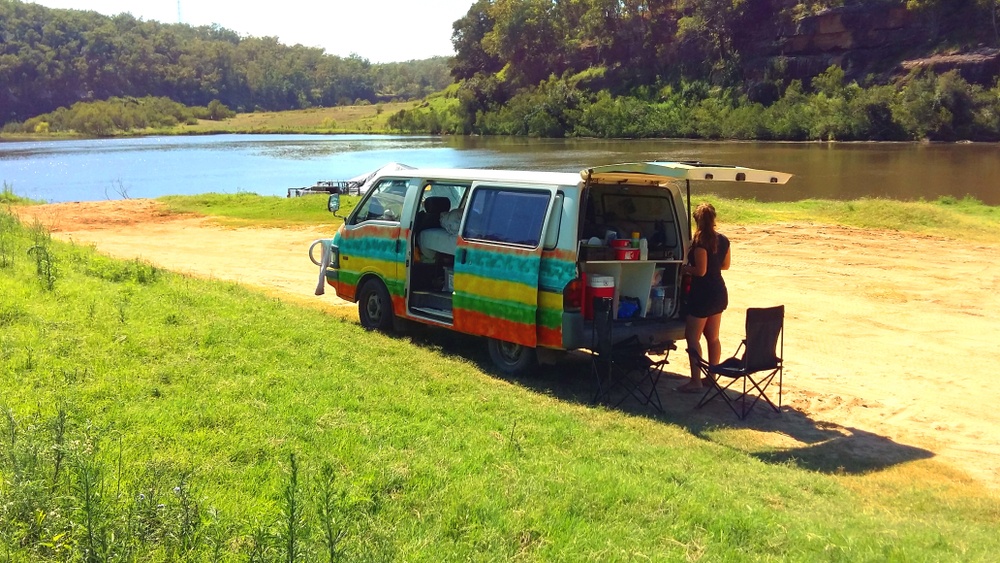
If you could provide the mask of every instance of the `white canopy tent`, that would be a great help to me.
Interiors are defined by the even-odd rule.
[[[381,173],[386,172],[390,172],[404,170],[412,170],[414,167],[399,163],[391,162],[376,170],[347,180],[349,186],[358,186],[358,191],[362,194],[366,193],[370,186],[370,182]]]

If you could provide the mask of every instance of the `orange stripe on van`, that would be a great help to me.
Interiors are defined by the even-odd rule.
[[[517,323],[473,311],[465,310],[461,316],[455,316],[459,319],[455,325],[456,329],[465,333],[490,337],[506,341],[533,347],[536,345],[536,326],[532,324]]]
[[[563,348],[563,340],[561,328],[555,329],[548,328],[543,326],[539,326],[538,341],[538,346],[543,346],[553,348]]]

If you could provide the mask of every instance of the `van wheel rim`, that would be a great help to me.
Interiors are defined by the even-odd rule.
[[[366,302],[366,311],[370,319],[375,322],[381,320],[383,313],[383,305],[378,295],[373,293]]]
[[[523,353],[523,348],[521,345],[507,342],[503,342],[499,344],[499,352],[502,359],[507,363],[514,364],[518,362]]]

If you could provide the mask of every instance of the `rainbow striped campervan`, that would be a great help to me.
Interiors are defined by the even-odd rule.
[[[593,310],[588,301],[600,291],[611,298],[616,339],[636,337],[643,343],[668,342],[683,338],[684,325],[680,309],[680,266],[690,243],[689,207],[685,213],[685,186],[689,203],[691,180],[786,183],[791,175],[738,167],[669,162],[651,162],[600,166],[573,173],[463,169],[415,169],[384,172],[371,179],[361,200],[332,239],[315,241],[309,253],[321,270],[317,294],[323,293],[325,281],[341,298],[358,303],[360,322],[368,328],[388,331],[399,318],[487,337],[492,359],[503,373],[517,373],[531,368],[539,352],[592,348]],[[330,196],[330,211],[339,210],[339,195]],[[313,248],[322,248],[322,260],[315,259]]]

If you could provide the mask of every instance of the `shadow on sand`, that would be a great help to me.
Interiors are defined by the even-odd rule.
[[[814,419],[806,413],[785,405],[776,413],[761,402],[757,404],[746,420],[740,421],[722,400],[714,400],[698,410],[696,406],[702,395],[676,392],[675,388],[689,379],[668,362],[655,389],[663,408],[662,412],[640,402],[623,390],[598,405],[594,404],[597,382],[589,352],[573,352],[555,365],[543,365],[529,376],[511,377],[497,373],[491,362],[483,339],[465,336],[450,331],[419,329],[406,335],[414,344],[475,362],[482,370],[511,383],[564,401],[602,408],[612,408],[629,415],[643,417],[684,428],[707,441],[718,442],[712,435],[715,431],[727,429],[746,429],[763,435],[759,449],[747,453],[767,463],[793,465],[804,469],[831,474],[862,474],[887,468],[901,463],[933,457],[933,453],[927,450],[895,442],[888,438],[863,430]]]

